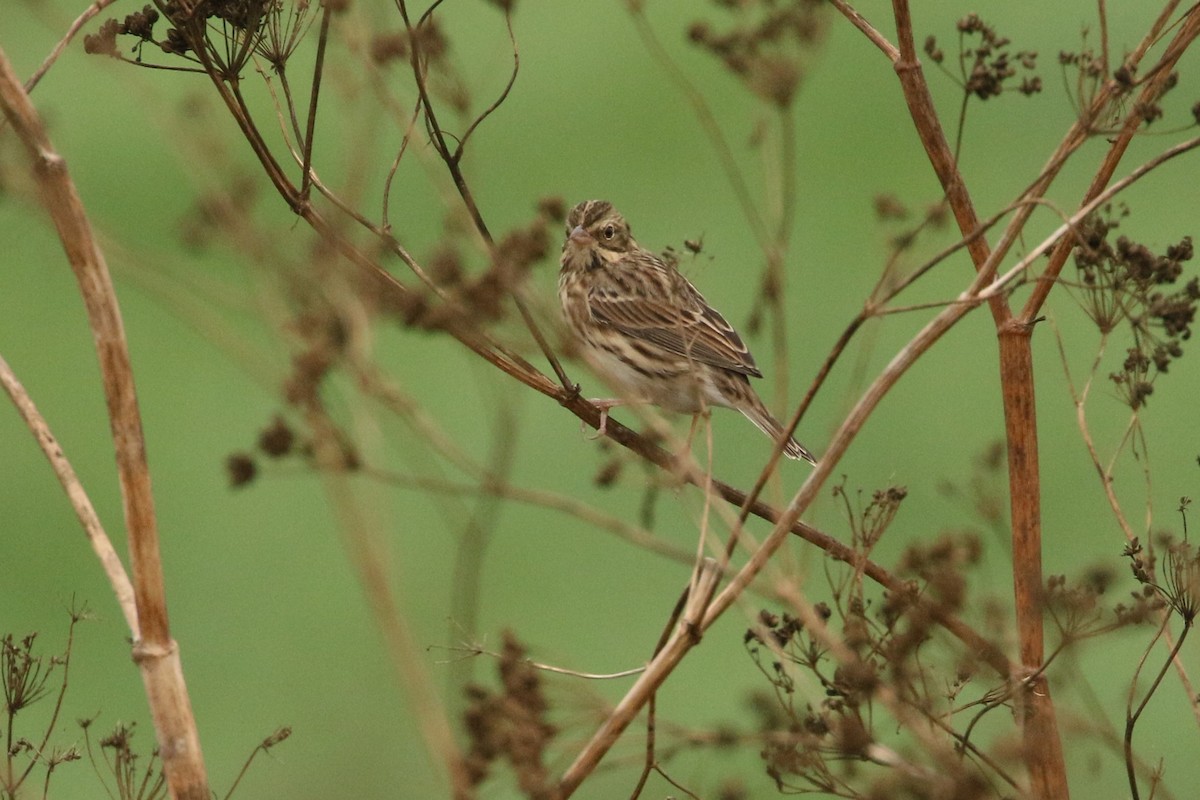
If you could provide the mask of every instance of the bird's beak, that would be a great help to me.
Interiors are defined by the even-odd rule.
[[[585,247],[589,246],[595,243],[594,237],[585,230],[581,225],[576,225],[570,232],[568,238],[574,245]]]

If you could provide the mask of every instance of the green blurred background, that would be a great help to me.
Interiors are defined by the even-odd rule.
[[[85,54],[76,41],[32,95],[108,246],[134,359],[158,507],[173,632],[180,645],[213,786],[221,795],[257,741],[282,724],[295,735],[252,768],[237,797],[446,797],[444,778],[423,749],[405,689],[396,678],[351,563],[323,479],[296,465],[273,467],[250,487],[231,491],[222,465],[229,453],[248,449],[281,405],[290,354],[278,325],[278,290],[244,242],[185,248],[179,233],[201,190],[228,185],[252,165],[232,123],[217,110],[203,76],[143,70]],[[475,135],[464,167],[494,233],[527,223],[540,196],[612,199],[650,249],[704,236],[704,253],[683,268],[735,325],[745,326],[762,261],[709,145],[685,101],[643,47],[622,2],[560,3],[529,0],[514,15],[522,69],[510,99]],[[898,226],[878,223],[872,198],[886,191],[919,210],[940,198],[888,62],[841,18],[831,15],[825,44],[813,56],[795,109],[800,207],[788,261],[789,397],[794,403],[875,282]],[[591,673],[634,668],[647,658],[689,570],[566,515],[522,504],[502,504],[490,517],[478,595],[482,643],[498,650],[501,630],[514,629],[536,659]],[[939,487],[968,484],[980,454],[1002,435],[993,325],[983,311],[960,324],[896,387],[838,468],[851,492],[904,484],[910,496],[876,556],[887,564],[908,544],[950,529],[983,529],[985,559],[973,585],[977,604],[1009,602],[1007,541]],[[14,412],[0,410],[0,628],[60,649],[70,603],[87,602],[97,619],[79,628],[59,745],[79,741],[72,719],[97,716],[99,728],[136,719],[144,748],[153,740],[140,683],[113,598],[48,467]],[[121,549],[120,501],[91,337],[72,277],[42,211],[30,202],[23,157],[9,132],[0,133],[0,349],[47,417]],[[379,327],[373,355],[463,447],[485,461],[511,436],[514,483],[576,497],[636,523],[644,492],[643,470],[628,464],[616,488],[596,488],[591,477],[611,457],[553,402],[504,379],[449,338]],[[918,40],[931,33],[952,53],[957,18],[975,10],[1023,49],[1038,51],[1045,92],[971,104],[961,167],[983,216],[995,212],[1035,176],[1073,117],[1056,54],[1097,43],[1094,3],[923,3],[915,8]],[[1119,555],[1124,544],[1080,440],[1055,336],[1061,332],[1076,382],[1094,359],[1097,335],[1067,291],[1055,290],[1035,340],[1045,493],[1046,572],[1073,575],[1100,564],[1119,574],[1111,603],[1135,588]],[[351,483],[361,510],[383,533],[386,568],[431,677],[455,715],[463,633],[453,618],[455,550],[478,497],[436,498],[359,479]],[[1146,460],[1122,453],[1116,488],[1136,525],[1178,529],[1177,503],[1197,485],[1196,371],[1190,352],[1157,387],[1145,414]],[[1088,680],[1067,679],[1057,693],[1076,797],[1125,797],[1123,764],[1094,728],[1097,715],[1119,725],[1129,678],[1150,631],[1125,631],[1077,651]],[[387,120],[334,115],[365,89],[351,73],[368,30],[395,29],[385,10],[359,3],[335,27],[350,34],[334,48],[318,167],[337,186],[362,173],[370,209],[399,139]],[[753,601],[715,627],[660,694],[659,714],[694,731],[750,722],[746,696],[767,687],[739,644]],[[687,24],[698,18],[727,25],[726,13],[692,2],[648,2],[645,13],[666,47],[709,100],[759,200],[766,161],[750,140],[773,119],[716,61],[686,43]],[[818,453],[863,386],[929,316],[921,311],[867,325],[802,424],[801,440]],[[485,2],[448,2],[440,19],[477,108],[502,87],[512,60],[500,13]],[[1134,213],[1120,230],[1159,251],[1196,230],[1195,156],[1175,161],[1125,196]],[[1199,782],[1196,721],[1170,679],[1138,728],[1137,746],[1180,798]],[[0,44],[23,76],[39,64],[83,4],[8,1]],[[619,697],[629,683],[547,678],[560,735],[553,769],[562,770],[595,725],[597,709]],[[373,462],[410,474],[428,474],[429,451],[380,408],[350,404],[344,418]],[[774,795],[752,745],[736,753],[698,749],[669,763],[671,774],[705,798],[734,777],[756,798]],[[445,213],[412,157],[392,198],[398,237],[424,258]],[[738,416],[714,415],[717,475],[747,487],[768,447]],[[1200,74],[1190,53],[1157,132],[1136,141],[1120,174],[1184,135]],[[313,241],[259,179],[256,219],[279,237],[263,244],[269,258],[305,260]],[[577,797],[627,796],[642,755],[637,733],[622,742]],[[693,547],[699,495],[663,488],[654,533],[685,551]],[[1101,377],[1088,412],[1104,457],[1117,446],[1129,415]],[[961,255],[941,267],[904,302],[946,300],[962,289],[970,267]],[[1085,146],[1050,196],[1070,209],[1104,151],[1102,139]],[[1109,8],[1113,54],[1131,49],[1157,9]],[[539,315],[553,325],[557,240],[528,287]],[[53,798],[100,796],[87,765],[67,765],[50,785]],[[961,96],[951,79],[927,68],[940,110],[952,126]],[[827,491],[808,521],[845,537],[846,519]],[[822,600],[821,559],[796,543],[786,556],[811,572],[810,597]],[[891,36],[888,4],[867,2],[859,9]],[[906,258],[911,267],[953,239],[943,231]],[[781,491],[790,496],[808,467],[785,464]],[[766,335],[749,336],[761,366],[774,364]],[[516,797],[502,769],[484,796]],[[1126,343],[1116,340],[1099,374],[1118,369]],[[495,685],[493,661],[473,662],[474,679]],[[645,796],[664,797],[677,791],[655,778]],[[1042,234],[1058,221],[1047,211],[1029,230]],[[248,90],[270,121],[269,98],[255,86]],[[1194,641],[1182,653],[1194,675],[1200,668]],[[769,367],[763,396],[771,398],[780,377]],[[118,3],[105,16],[122,17],[136,6]]]

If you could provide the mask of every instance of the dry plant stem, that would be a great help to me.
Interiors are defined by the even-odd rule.
[[[899,58],[899,50],[855,9],[844,0],[831,0],[831,4],[876,46],[891,62],[895,63]]]
[[[901,85],[916,130],[932,166],[943,188],[960,231],[968,239],[967,248],[978,270],[984,270],[989,263],[989,248],[985,238],[973,235],[980,226],[980,222],[935,109],[916,50],[912,30],[912,23],[907,0],[892,0],[899,44],[899,58],[892,63]],[[998,328],[1010,315],[1003,297],[994,295],[988,302]],[[992,261],[990,265],[993,271],[997,262]]]
[[[1163,762],[1158,758],[1153,765],[1135,754],[1133,756],[1138,773],[1146,780],[1152,784],[1151,799],[1156,800],[1175,800],[1175,795],[1163,781]],[[1107,729],[1097,731],[1094,725],[1089,726],[1075,720],[1063,720],[1067,735],[1076,734],[1090,737],[1109,748],[1113,752],[1121,756],[1123,750],[1122,737],[1115,732]]]
[[[341,235],[308,202],[299,198],[298,192],[284,177],[264,145],[255,149],[263,163],[276,188],[297,214],[307,221],[314,230],[328,240],[350,261],[376,277],[381,284],[380,290],[393,292],[402,298],[409,291],[404,285]],[[383,242],[435,294],[457,312],[461,312],[465,321],[469,317],[420,266],[390,233],[390,225],[373,223],[325,186],[316,172],[310,169],[308,176],[310,183],[339,210]],[[481,356],[511,375],[540,375],[523,357],[495,341],[479,330],[459,325],[447,331]],[[258,136],[247,110],[240,107],[240,100],[232,94],[227,95],[223,84],[217,83],[218,89],[234,116],[242,123],[243,133],[249,138]],[[305,157],[293,148],[288,151],[295,162],[300,165]],[[526,308],[518,291],[514,298],[519,308]],[[499,358],[509,359],[512,367],[504,367]],[[563,384],[563,388],[575,392],[578,387]],[[537,338],[542,334],[535,327],[533,335]],[[542,344],[549,348],[543,337]]]
[[[908,584],[875,562],[863,560],[855,550],[839,540],[798,520],[798,514],[789,527],[790,532],[822,550],[834,560],[861,567],[864,574],[891,592],[904,594],[910,590]],[[943,606],[924,599],[916,599],[922,608],[969,649],[977,653],[1003,677],[1010,676],[1013,666],[999,649]],[[667,472],[672,472],[678,463],[670,453],[648,442],[636,432],[609,417],[606,436]],[[711,483],[713,494],[740,508],[744,506],[749,514],[777,524],[784,516],[778,509],[761,501],[750,499],[746,493],[714,478]],[[592,428],[600,426],[600,411],[576,394],[558,398],[560,403]],[[965,302],[955,305],[955,320],[965,314],[973,304]],[[854,422],[854,435],[865,421],[867,410],[862,417]],[[883,397],[881,393],[871,401],[875,404]],[[822,471],[823,481],[828,471]]]
[[[791,241],[796,213],[797,184],[796,149],[797,133],[792,108],[784,107],[778,110],[780,146],[779,164],[773,171],[770,164],[764,164],[764,173],[769,175],[773,172],[778,176],[780,197],[776,229],[767,252],[766,265],[762,280],[764,287],[770,286],[770,291],[764,293],[771,315],[772,351],[776,406],[784,407],[786,403],[791,359],[789,355],[787,325],[789,315],[786,307],[787,277],[784,265]]]
[[[1101,68],[1104,74],[1110,74],[1109,45],[1109,41],[1107,19],[1107,9],[1105,0],[1097,0],[1100,35],[1101,53]]]
[[[1106,348],[1107,335],[1103,335],[1088,378],[1080,392],[1076,392],[1067,367],[1067,355],[1060,335],[1057,339],[1060,357],[1068,382],[1076,410],[1076,421],[1083,441],[1101,484],[1102,491],[1127,542],[1132,542],[1137,538],[1116,495],[1113,478],[1112,461],[1107,467],[1102,464],[1087,419],[1086,405],[1097,372]],[[1177,655],[1172,660],[1196,721],[1200,725],[1200,703],[1185,665]],[[1164,628],[1163,635],[1172,652],[1179,652],[1166,623],[1172,612],[1168,606],[1162,610]]]
[[[392,292],[403,298],[410,290],[345,237],[309,203],[302,200],[297,190],[288,180],[259,133],[240,96],[209,69],[208,73],[219,94],[241,129],[276,189],[293,210],[310,225],[317,234],[330,243],[349,261],[379,281],[381,292]],[[494,342],[486,334],[458,325],[447,331],[457,339],[486,360],[505,372],[536,388],[541,385],[544,394],[557,395],[556,389],[523,358]],[[380,233],[386,244],[415,274],[423,274],[414,258],[390,236]],[[356,220],[375,233],[375,227],[363,218],[355,216]]]
[[[475,507],[470,517],[457,537],[451,585],[455,588],[451,601],[451,625],[460,628],[472,639],[477,638],[482,578],[487,548],[507,504],[500,502],[500,493],[483,491],[477,496]],[[501,403],[497,410],[490,460],[483,479],[485,483],[509,484],[517,451],[518,425],[511,407]],[[464,689],[471,678],[471,661],[463,661],[452,673],[451,679],[455,687]]]
[[[662,633],[654,651],[655,657],[668,644],[677,629],[695,630],[691,626],[699,619],[723,572],[722,568],[713,558],[702,558],[696,565],[689,585],[680,595],[670,615],[669,621]],[[638,800],[652,771],[658,770],[656,755],[657,703],[656,693],[651,693],[647,703],[646,740],[643,770],[630,796],[630,800]]]
[[[1022,664],[1036,670],[1044,656],[1041,592],[1043,582],[1041,564],[1040,489],[1037,455],[1037,437],[1030,338],[1034,317],[1074,241],[1067,237],[1059,245],[1062,261],[1052,261],[1043,282],[1036,289],[1021,318],[1014,321],[1005,301],[999,296],[990,301],[999,336],[1001,374],[1008,446],[1013,543],[1014,587]],[[894,62],[915,124],[963,233],[968,235],[978,229],[978,220],[939,124],[917,58],[907,0],[893,0],[901,58]],[[1034,681],[1026,683],[1025,702],[1018,704],[1025,731],[1025,755],[1034,794],[1040,797],[1067,797],[1065,766],[1052,703],[1044,676],[1039,673]],[[1019,209],[996,250],[991,254],[982,238],[969,251],[982,275],[993,269],[1033,209],[1032,203]],[[1128,141],[1141,122],[1131,119],[1098,173],[1085,201],[1098,194],[1110,178]],[[1033,191],[1043,192],[1067,156],[1084,141],[1087,129],[1077,122]],[[1177,34],[1163,65],[1173,63],[1195,35],[1194,14]],[[1169,65],[1143,89],[1142,99],[1158,97]],[[1111,80],[1092,106],[1098,111],[1114,89]]]
[[[1044,661],[1044,640],[1043,579],[1041,553],[1040,481],[1032,354],[1030,336],[1032,325],[1011,321],[1000,330],[1000,358],[1008,456],[1013,558],[1013,579],[1021,662],[1026,670],[1038,670]],[[1020,676],[1023,691],[1018,691],[1015,698],[1017,716],[1024,730],[1023,752],[1034,795],[1043,798],[1067,798],[1069,793],[1055,712],[1045,674],[1038,672],[1027,680]]]
[[[835,365],[859,329],[871,318],[896,312],[900,309],[886,308],[884,304],[893,299],[921,276],[953,254],[966,247],[973,239],[981,237],[1005,215],[1006,211],[995,215],[971,234],[958,240],[945,248],[908,276],[889,289],[882,297],[878,296],[886,273],[880,278],[863,308],[847,325],[829,352],[801,401],[789,420],[784,424],[785,436],[792,436]],[[782,452],[782,445],[777,445],[771,457],[761,472],[748,496],[752,499],[757,499],[772,474]],[[920,308],[939,308],[945,306],[944,301],[920,306]],[[747,509],[743,507],[741,517],[743,523],[747,517]],[[996,282],[1000,287],[1007,284],[1002,278]]]
[[[527,658],[521,661],[537,670],[585,680],[611,680],[631,677],[643,671],[644,667],[637,667],[612,673],[588,673],[535,661]],[[498,661],[504,658],[502,654],[475,648],[472,653],[487,655]]]
[[[921,709],[912,705],[897,693],[895,687],[882,680],[873,689],[871,698],[885,706],[901,728],[912,733],[928,755],[950,774],[960,767],[961,757],[945,738],[937,735],[928,721],[929,715]],[[791,607],[793,613],[803,624],[805,629],[841,666],[861,666],[862,660],[856,652],[846,644],[840,633],[833,631],[808,600],[791,581],[786,581],[778,587],[779,599]],[[1010,783],[1013,782],[1002,769],[993,766],[998,775]],[[957,736],[951,727],[944,726],[953,738]],[[937,777],[925,775],[936,783]]]
[[[1111,78],[1095,94],[1089,106],[1069,129],[1056,149],[1031,185],[1020,197],[1016,213],[1003,232],[993,249],[992,258],[995,264],[1007,254],[1008,249],[1017,241],[1035,207],[1030,201],[1037,199],[1045,192],[1068,160],[1087,140],[1094,132],[1093,126],[1118,95],[1121,86]],[[1180,0],[1170,0],[1141,41],[1123,61],[1131,69],[1135,69],[1151,46],[1156,42],[1172,16]]]
[[[647,703],[647,734],[643,770],[631,794],[631,800],[636,800],[641,794],[656,763],[657,697],[656,693],[651,693]],[[670,640],[674,630],[689,601],[695,595],[693,582],[689,582],[678,598],[654,648],[653,657],[657,656]],[[706,588],[711,593],[715,588],[715,581]]]
[[[1008,456],[1013,556],[1013,585],[1021,662],[1028,673],[1039,669],[1044,657],[1042,590],[1040,484],[1031,343],[1032,321],[1014,321],[1005,299],[999,294],[988,301],[999,336],[1000,371]],[[893,62],[917,131],[963,235],[971,235],[980,223],[952,152],[942,130],[917,55],[908,0],[892,0],[901,59]],[[1023,756],[1035,798],[1069,798],[1065,761],[1049,686],[1044,675],[1040,673],[1030,681],[1019,675],[1024,692],[1017,695],[1016,707],[1023,734]],[[990,277],[998,263],[983,238],[977,238],[968,248],[979,276]]]
[[[1123,742],[1123,749],[1127,770],[1127,775],[1133,800],[1139,800],[1140,796],[1136,778],[1136,771],[1132,745],[1133,733],[1137,722],[1171,666],[1175,661],[1191,627],[1191,623],[1187,621],[1179,637],[1136,710],[1131,710],[1133,694],[1141,667],[1154,644],[1154,641],[1147,647],[1141,663],[1131,682],[1130,692],[1127,704],[1127,717]],[[1167,630],[1170,618],[1168,614],[1164,619],[1160,633]]]
[[[692,800],[700,800],[699,796],[685,787],[669,775],[660,767],[656,766],[654,770],[657,774],[678,791],[683,792],[686,796]]]
[[[184,680],[177,644],[171,640],[150,479],[131,366],[115,293],[107,267],[62,157],[54,149],[37,114],[3,51],[0,49],[0,100],[6,117],[29,153],[36,181],[80,287],[97,350],[110,421],[127,528],[140,637],[134,644],[133,656],[140,669],[153,718],[160,753],[172,796],[178,800],[208,800],[210,795],[199,740]]]
[[[71,621],[69,625],[66,645],[60,662],[63,670],[61,680],[52,712],[46,725],[42,739],[36,746],[39,753],[46,754],[51,736],[57,731],[57,723],[63,708],[63,704],[68,688],[75,627],[82,616],[76,610],[73,599],[71,611]],[[18,787],[25,782],[33,770],[40,762],[36,759],[31,759],[20,777],[14,784]],[[43,798],[48,796],[48,785],[53,766],[47,770],[43,791]],[[12,741],[13,728],[9,727],[9,741]],[[11,726],[14,717],[10,712],[9,721]],[[12,765],[10,761],[9,768],[10,776]],[[10,748],[10,759],[12,753]]]
[[[1044,643],[1040,597],[1042,582],[1040,536],[1040,505],[1030,343],[1031,325],[1011,325],[1011,314],[1002,295],[994,295],[988,302],[999,333],[1001,372],[1009,453],[1010,494],[1012,499],[1014,583],[1022,661],[1028,671],[1041,665]],[[979,220],[937,116],[916,52],[908,3],[902,0],[892,2],[900,49],[893,63],[919,136],[946,195],[980,277],[989,278],[998,263],[999,254],[990,253],[985,239],[974,235],[980,228]],[[1035,685],[1026,685],[1026,703],[1020,703],[1026,746],[1025,755],[1036,797],[1068,797],[1065,767],[1052,704],[1044,676],[1039,676]],[[856,26],[879,44],[870,25],[847,7],[842,9]],[[880,46],[891,57],[891,48]]]
[[[328,39],[332,11],[330,5],[326,4],[322,7],[321,25],[319,33],[306,129],[303,141],[299,143],[303,150],[303,157],[300,192],[300,197],[303,202],[308,201],[311,184],[311,166],[320,88],[324,71],[324,62]],[[289,102],[289,109],[294,106]]]
[[[513,54],[513,69],[505,86],[497,98],[470,123],[460,138],[453,157],[456,163],[461,159],[467,142],[478,127],[494,112],[504,103],[515,84],[520,68],[520,57],[514,30],[512,26],[512,11],[511,6],[504,10],[506,28]]]
[[[80,30],[103,10],[113,4],[117,0],[95,0],[70,26],[64,36],[55,46],[34,74],[25,82],[24,87],[27,93],[31,93],[36,86],[73,40]]]
[[[0,381],[50,463],[71,504],[108,579],[134,640],[140,638],[133,588],[122,563],[103,527],[85,490],[45,420],[5,360],[0,356]]]
[[[515,81],[519,67],[519,56],[511,27],[511,12],[505,11],[506,22],[513,47],[514,65],[510,78],[498,99],[482,112],[466,131],[457,149],[451,152],[437,118],[433,103],[427,87],[420,41],[410,21],[405,0],[395,0],[409,34],[411,67],[431,137],[479,234],[486,243],[490,254],[495,258],[495,243],[476,203],[472,192],[461,169],[461,161],[466,141],[477,125],[498,108],[507,97]],[[550,365],[563,388],[568,389],[574,386],[561,365],[517,288],[513,291],[512,297],[526,327]],[[417,23],[422,24],[432,8]]]

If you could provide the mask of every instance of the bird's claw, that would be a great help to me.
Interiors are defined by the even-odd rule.
[[[593,399],[589,401],[599,411],[599,422],[596,432],[596,436],[587,437],[592,440],[601,438],[607,436],[607,425],[609,418],[611,408],[622,404],[621,400],[597,399]],[[586,423],[581,423],[581,427],[586,427]]]

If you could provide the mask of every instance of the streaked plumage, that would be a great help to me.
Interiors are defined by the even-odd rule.
[[[576,205],[568,215],[559,281],[559,292],[564,315],[588,362],[629,401],[647,401],[672,411],[696,415],[715,405],[739,410],[771,438],[780,439],[783,427],[766,408],[748,380],[763,376],[737,332],[678,271],[636,243],[623,217],[606,201],[591,200]],[[793,438],[789,438],[783,451],[788,457],[816,462],[812,455]]]

